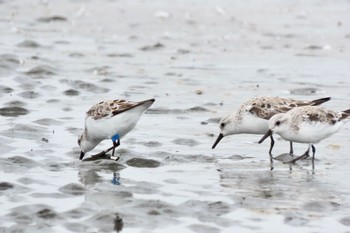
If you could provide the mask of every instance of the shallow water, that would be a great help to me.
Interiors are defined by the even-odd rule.
[[[59,2],[18,0],[14,1],[0,1],[0,26],[1,34],[0,75],[1,118],[0,145],[0,232],[202,232],[209,233],[238,231],[249,232],[350,232],[350,182],[346,179],[350,174],[348,152],[350,125],[345,125],[339,133],[317,145],[315,171],[311,171],[311,161],[302,161],[291,167],[278,161],[274,162],[275,170],[271,172],[267,143],[260,145],[256,143],[261,137],[252,135],[237,135],[224,138],[214,151],[210,149],[219,131],[218,120],[245,100],[263,95],[310,99],[332,96],[333,100],[324,104],[328,109],[341,110],[349,109],[349,46],[350,32],[346,24],[350,21],[348,1],[327,2],[314,0],[306,2],[254,1],[233,3],[226,0],[201,2],[197,1],[76,1],[64,0]],[[156,97],[154,105],[141,119],[136,128],[124,138],[118,152],[120,160],[79,161],[77,138],[84,125],[84,114],[90,106],[102,100],[116,98],[139,100]],[[289,144],[278,139],[274,151],[276,155],[287,152]],[[108,148],[111,143],[106,141],[89,154]],[[306,145],[295,145],[295,152],[303,153]]]

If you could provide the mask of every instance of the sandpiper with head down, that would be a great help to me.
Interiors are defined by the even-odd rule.
[[[118,100],[105,100],[91,107],[89,111],[86,113],[85,124],[85,128],[78,141],[81,151],[80,156],[80,160],[82,160],[85,154],[93,149],[102,141],[106,139],[111,139],[113,143],[113,146],[105,151],[104,151],[99,154],[104,154],[111,150],[114,157],[115,148],[120,145],[120,139],[133,129],[143,113],[146,110],[152,105],[155,99],[150,99],[138,102],[135,102],[116,99]]]
[[[269,129],[259,142],[260,144],[268,137],[275,133],[279,134],[284,139],[291,142],[304,143],[310,144],[307,150],[304,154],[293,159],[287,162],[296,162],[297,160],[309,157],[310,146],[313,152],[312,159],[312,167],[314,170],[314,158],[316,150],[314,144],[319,142],[324,139],[329,137],[339,131],[344,124],[346,122],[350,120],[350,109],[339,112],[332,111],[318,106],[305,106],[303,107],[296,107],[286,113],[275,114],[269,121]]]
[[[288,111],[296,107],[301,106],[313,106],[318,105],[330,100],[330,97],[323,98],[314,100],[297,100],[285,98],[275,97],[258,97],[250,100],[242,104],[236,112],[231,113],[223,118],[221,120],[219,124],[221,131],[215,142],[212,147],[213,150],[221,140],[223,138],[230,135],[239,134],[265,134],[268,129],[268,120],[274,115],[278,113],[283,113]],[[269,152],[270,157],[272,158],[272,151],[274,144],[274,140],[271,134],[271,142]],[[290,143],[290,154],[293,154],[293,150],[292,143]]]

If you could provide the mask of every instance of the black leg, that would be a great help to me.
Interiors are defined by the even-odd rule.
[[[116,143],[116,141],[113,141],[112,158],[114,156],[115,152],[115,148],[119,146],[120,144],[120,139],[118,139]]]
[[[310,145],[303,155],[304,157],[300,159],[304,159],[309,157]]]
[[[274,140],[272,135],[270,135],[271,142],[270,145],[269,154],[272,159],[272,150],[274,146],[275,141]]]
[[[114,154],[115,148],[119,146],[120,144],[120,140],[118,140],[116,144],[116,142],[113,142],[113,146],[109,148],[108,149],[101,152],[97,154],[91,156],[94,157],[101,157],[105,156],[105,154],[112,150],[112,157]]]
[[[115,153],[116,143],[117,142],[113,141],[113,145],[112,154],[111,156],[114,156]]]
[[[105,156],[105,154],[109,152],[109,151],[113,149],[113,147],[112,147],[108,148],[108,149],[101,152],[97,154],[90,156],[93,157],[101,157]]]
[[[274,142],[275,143],[272,135],[270,135],[270,139],[271,139],[269,152],[270,158],[270,170],[273,171],[274,169],[273,161],[272,150],[274,146]]]
[[[293,147],[293,143],[294,142],[290,141],[290,150],[289,155],[292,156],[293,156],[294,152]]]
[[[312,152],[313,152],[312,159],[312,170],[314,170],[315,166],[314,167],[314,162],[316,149],[313,144],[312,146],[311,144]]]
[[[108,152],[112,150],[112,156],[114,156],[115,150],[115,148],[119,146],[120,144],[120,139],[118,139],[117,142],[113,141],[113,146],[109,148],[108,149],[101,152],[97,154],[91,156],[91,157],[96,158],[105,156]],[[118,160],[117,158],[116,160]]]
[[[287,162],[290,163],[295,163],[297,161],[301,159],[304,159],[310,156],[309,155],[310,145],[307,150],[304,154],[293,159]]]

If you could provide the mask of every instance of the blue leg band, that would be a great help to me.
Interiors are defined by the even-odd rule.
[[[115,135],[111,137],[113,138],[111,138],[113,142],[114,142],[120,139],[119,134],[115,134]]]

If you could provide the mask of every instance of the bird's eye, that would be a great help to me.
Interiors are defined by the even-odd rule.
[[[278,126],[282,123],[279,121],[278,121],[276,122],[276,126]]]
[[[221,128],[225,127],[225,123],[221,123],[220,126]]]
[[[78,145],[80,145],[81,141],[80,137],[78,140]]]

